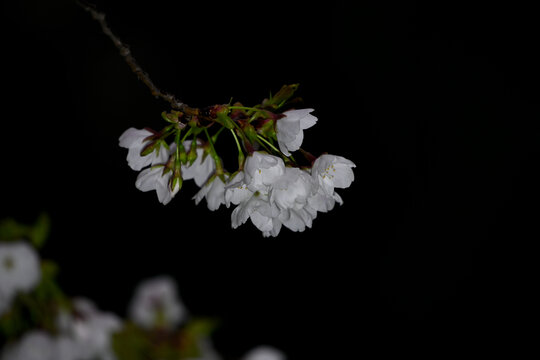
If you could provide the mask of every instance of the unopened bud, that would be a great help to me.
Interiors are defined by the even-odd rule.
[[[244,132],[246,136],[251,143],[256,143],[257,141],[257,133],[254,127],[250,124],[246,123],[243,127],[242,129]]]
[[[183,181],[180,167],[176,167],[174,170],[173,174],[169,180],[168,184],[171,192],[179,191],[183,185]],[[178,186],[178,189],[175,188]]]

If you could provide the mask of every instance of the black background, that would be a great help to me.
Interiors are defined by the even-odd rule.
[[[134,75],[95,21],[73,2],[23,1],[3,2],[2,133],[2,215],[30,222],[43,210],[52,216],[52,235],[42,255],[60,264],[59,282],[69,294],[90,297],[102,308],[123,316],[134,287],[142,278],[169,273],[177,279],[182,299],[193,314],[223,319],[215,338],[216,348],[228,359],[237,358],[253,346],[263,343],[283,349],[291,359],[356,358],[373,351],[381,355],[419,355],[514,350],[521,348],[511,337],[530,319],[527,274],[532,271],[529,244],[537,242],[539,137],[537,83],[537,20],[526,2],[496,5],[490,2],[431,1],[302,3],[287,1],[250,2],[180,1],[98,1],[98,9],[106,13],[110,27],[131,49],[134,56],[159,87],[194,107],[228,102],[231,98],[253,106],[283,84],[300,83],[299,95],[320,121],[305,133],[304,147],[316,155],[325,152],[345,156],[357,164],[352,188],[340,191],[344,205],[316,219],[312,229],[299,234],[283,229],[279,237],[266,239],[249,223],[234,231],[230,227],[230,208],[212,212],[190,200],[198,189],[190,181],[167,207],[159,204],[154,193],[141,193],[133,186],[137,175],[125,163],[126,150],[118,147],[118,136],[129,127],[163,127],[160,114],[168,104],[153,97]],[[522,344],[528,341],[526,334],[519,334]]]

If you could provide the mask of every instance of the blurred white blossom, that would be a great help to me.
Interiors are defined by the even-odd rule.
[[[12,300],[17,293],[30,291],[39,283],[41,276],[40,262],[39,257],[34,248],[26,242],[21,240],[12,242],[0,242],[0,314],[7,310]]]
[[[136,324],[147,329],[153,329],[157,328],[171,330],[178,326],[186,317],[186,310],[178,296],[176,284],[174,280],[167,276],[160,276],[143,281],[136,288],[133,298],[129,307],[129,318]]]
[[[25,334],[15,343],[10,344],[2,351],[1,360],[73,360],[66,358],[61,358],[56,339],[45,331],[35,330]]]
[[[114,360],[115,358],[112,348],[112,335],[116,332],[120,331],[122,327],[122,322],[119,317],[114,314],[100,311],[96,307],[90,300],[83,298],[75,298],[73,301],[73,310],[71,313],[61,312],[58,319],[58,324],[60,331],[60,335],[58,339],[58,349],[65,359],[82,360],[91,360],[95,359],[104,360]]]
[[[349,187],[354,178],[351,168],[355,165],[349,160],[338,156],[324,155],[314,161],[313,169],[302,169],[285,166],[282,160],[278,157],[261,152],[254,152],[251,156],[247,157],[243,171],[236,174],[225,187],[225,204],[229,207],[231,203],[237,205],[231,215],[231,224],[234,229],[243,224],[249,219],[262,232],[263,236],[278,236],[282,225],[293,231],[303,231],[311,226],[318,212],[326,212],[332,210],[336,201],[342,203],[341,198],[333,189]]]
[[[270,346],[263,345],[256,347],[251,350],[243,356],[242,360],[286,360],[285,354],[280,350]]]

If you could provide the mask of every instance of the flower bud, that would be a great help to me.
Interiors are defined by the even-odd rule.
[[[215,116],[215,120],[226,128],[229,129],[233,129],[234,127],[234,123],[232,119],[228,116],[229,109],[227,106],[223,105],[216,105],[212,110],[212,115]]]
[[[190,150],[187,156],[187,161],[189,164],[189,166],[193,165],[193,164],[197,158],[197,142],[195,141],[194,140],[191,144]]]
[[[183,180],[180,166],[174,168],[173,174],[169,180],[168,186],[169,185],[170,192],[175,192],[175,189],[178,185],[178,189],[176,191],[180,190],[183,184]]]
[[[250,124],[249,123],[245,123],[242,129],[244,133],[248,139],[251,143],[255,143],[258,141],[257,134],[254,127]]]

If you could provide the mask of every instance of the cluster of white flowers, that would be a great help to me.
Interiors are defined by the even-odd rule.
[[[41,276],[40,262],[37,253],[34,248],[24,241],[0,242],[0,315],[2,315],[10,306],[14,298],[17,294],[27,292],[33,289],[39,283]]]
[[[72,298],[69,307],[59,303],[59,309],[54,311],[52,319],[55,326],[55,332],[45,331],[40,327],[25,332],[15,341],[8,342],[4,348],[0,350],[0,360],[118,360],[113,348],[113,335],[118,334],[128,328],[117,315],[99,310],[91,300],[84,298]],[[161,334],[165,330],[173,335],[188,318],[187,311],[178,294],[176,282],[172,277],[163,275],[143,280],[135,289],[128,311],[129,319],[137,326],[149,332],[156,331]],[[0,302],[2,312],[8,310],[17,294],[30,292],[41,282],[40,259],[38,253],[27,241],[18,241],[0,242]],[[188,360],[222,360],[221,356],[214,348],[211,338],[207,335],[202,335],[196,340],[199,353],[196,358],[182,358]],[[280,351],[270,346],[259,346],[246,353],[242,360],[285,360],[285,355]]]
[[[278,236],[282,225],[293,231],[304,231],[306,227],[310,227],[318,212],[328,212],[334,207],[336,201],[341,204],[343,200],[333,189],[349,187],[355,176],[351,169],[355,165],[350,161],[339,156],[329,155],[323,155],[316,160],[310,170],[306,170],[290,167],[286,167],[281,158],[255,151],[246,161],[244,171],[237,173],[226,188],[224,194],[224,201],[228,207],[231,203],[237,205],[231,216],[233,229],[245,223],[249,219],[266,236]]]
[[[130,167],[138,171],[142,169],[135,184],[141,191],[155,190],[161,203],[166,204],[179,192],[181,182],[173,180],[179,176],[183,180],[192,179],[201,188],[194,197],[196,205],[205,199],[210,210],[214,211],[223,204],[228,207],[232,204],[237,205],[231,216],[232,227],[236,228],[249,219],[266,236],[278,236],[282,225],[293,231],[304,231],[306,227],[310,228],[318,212],[327,212],[333,209],[335,202],[344,203],[334,189],[349,187],[354,179],[353,162],[340,156],[325,154],[314,160],[311,168],[287,166],[281,157],[262,151],[252,151],[237,171],[231,174],[224,172],[218,173],[215,160],[200,141],[183,141],[182,146],[192,154],[196,154],[196,158],[180,165],[171,165],[178,144],[155,143],[155,134],[149,130],[129,128],[120,137],[120,146],[130,149],[127,158]],[[310,114],[314,109],[287,110],[276,122],[275,128],[278,145],[282,156],[289,157],[291,152],[299,149],[303,140],[303,131],[317,123],[317,118]]]
[[[113,351],[111,341],[112,334],[122,329],[122,322],[116,315],[99,311],[89,299],[77,298],[73,300],[73,312],[63,310],[58,314],[57,321],[58,333],[54,335],[42,330],[33,330],[25,333],[20,340],[7,346],[1,354],[0,360],[115,360],[116,358]]]

